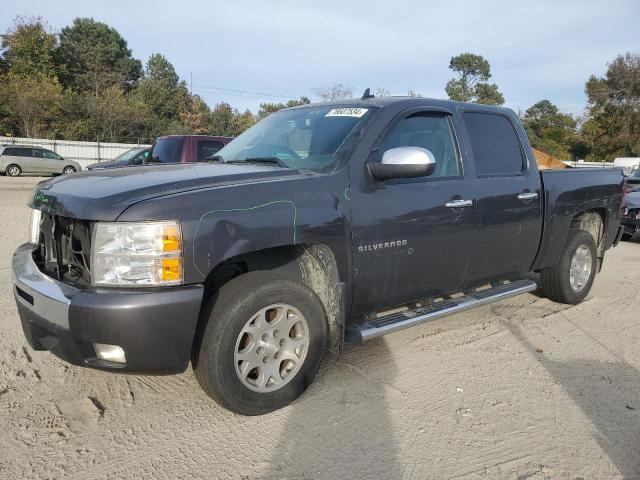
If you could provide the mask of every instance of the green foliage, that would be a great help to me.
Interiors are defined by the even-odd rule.
[[[604,77],[591,76],[585,87],[588,103],[588,118],[583,126],[583,135],[592,152],[590,157],[609,160],[619,156],[632,157],[640,156],[640,55],[635,53],[627,53],[617,57],[610,63]]]
[[[290,100],[286,103],[261,103],[259,109],[257,116],[258,121],[277,111],[285,108],[289,108],[310,103],[310,98],[303,96],[298,99],[294,99]]]
[[[577,121],[570,115],[561,113],[556,105],[548,100],[541,100],[528,109],[522,118],[523,123],[532,146],[561,160],[570,160],[576,157],[585,158],[578,155],[584,152],[584,146],[579,144],[579,139],[577,131]]]
[[[466,52],[451,58],[449,68],[458,74],[459,78],[450,80],[445,87],[446,92],[450,99],[457,101],[479,103],[494,105],[502,105],[504,102],[504,97],[499,91],[497,85],[487,83],[491,75],[489,62],[482,56]]]
[[[116,30],[103,23],[95,21],[91,18],[76,18],[71,26],[63,28],[60,34],[60,44],[57,52],[59,61],[64,67],[62,78],[64,85],[82,91],[87,91],[97,95],[103,90],[115,85],[125,89],[131,88],[140,77],[142,69],[141,62],[133,58],[126,41]]]
[[[40,74],[25,76],[11,72],[2,76],[0,80],[0,101],[4,106],[10,118],[9,125],[30,137],[38,137],[46,134],[51,129],[59,115],[62,99],[62,88],[57,79]]]
[[[50,77],[56,76],[56,71],[54,58],[57,45],[57,38],[41,17],[35,17],[28,19],[21,17],[16,17],[6,34],[2,36],[3,69],[8,72],[22,76],[35,75]]]

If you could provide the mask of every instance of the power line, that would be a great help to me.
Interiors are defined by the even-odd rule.
[[[225,95],[259,99],[265,98],[280,99],[288,99],[296,98],[296,96],[265,92],[246,90],[225,88],[213,86],[193,85],[194,89],[210,93],[217,93]]]

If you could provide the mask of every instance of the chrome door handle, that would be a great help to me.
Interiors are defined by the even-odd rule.
[[[517,198],[521,200],[530,200],[538,198],[538,193],[532,192],[527,192],[519,194]]]
[[[446,203],[445,204],[446,207],[453,208],[468,207],[473,205],[473,201],[471,200],[453,200]]]

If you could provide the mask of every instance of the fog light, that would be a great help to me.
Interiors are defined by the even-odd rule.
[[[126,363],[124,350],[120,346],[107,344],[93,343],[96,354],[99,359],[112,362],[125,364]]]

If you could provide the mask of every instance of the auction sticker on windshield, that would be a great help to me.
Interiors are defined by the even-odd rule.
[[[363,116],[369,109],[363,108],[337,108],[329,111],[324,117],[354,117],[359,118]]]

